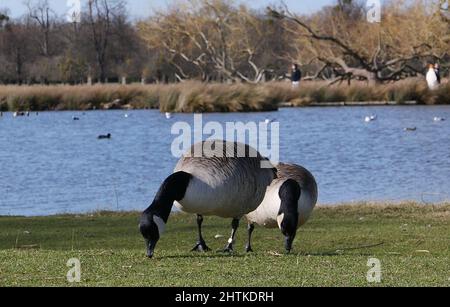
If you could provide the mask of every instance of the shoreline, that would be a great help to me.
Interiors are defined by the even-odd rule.
[[[355,202],[349,202],[334,204],[320,204],[316,205],[315,210],[329,210],[362,209],[366,209],[370,208],[377,209],[395,208],[400,209],[407,207],[413,207],[418,209],[437,208],[442,208],[447,207],[450,211],[450,200],[436,203],[426,203],[415,201],[409,201],[405,200],[403,201],[371,201],[367,202],[363,201]],[[103,216],[140,215],[142,212],[138,210],[95,210],[97,211],[83,212],[62,213],[39,215],[0,215],[0,219],[5,218],[22,218],[26,219],[55,218],[71,218]],[[190,216],[190,214],[175,210],[173,210],[172,215]]]
[[[278,103],[278,109],[257,111],[239,112],[237,111],[221,112],[168,112],[174,114],[209,114],[250,113],[264,113],[277,112],[281,109],[289,109],[296,108],[300,109],[313,108],[332,108],[341,107],[345,108],[368,107],[435,107],[450,106],[450,104],[421,104],[416,101],[409,101],[402,103],[398,103],[394,101],[388,101],[384,102],[377,101],[373,102],[341,102],[319,103],[313,103],[306,105],[297,106],[290,103]],[[157,111],[162,114],[166,113],[157,108],[120,108],[110,109],[74,109],[52,110],[28,111],[31,116],[42,113],[52,113],[75,112],[97,112],[120,111]],[[3,117],[6,115],[13,114],[18,111],[1,111]],[[25,115],[20,115],[19,117],[28,117]]]
[[[415,106],[420,105],[418,101],[406,101],[402,103],[399,103],[395,101],[344,101],[340,102],[320,102],[322,103],[314,102],[302,107],[353,107],[374,106]],[[289,103],[280,103],[278,107],[296,107]]]

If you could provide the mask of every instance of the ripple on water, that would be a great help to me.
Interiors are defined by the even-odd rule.
[[[157,111],[140,111],[126,112],[130,115],[127,119],[121,111],[97,111],[84,114],[77,112],[43,112],[36,116],[14,119],[10,113],[5,113],[0,122],[0,215],[42,215],[72,212],[87,212],[97,210],[140,210],[148,206],[163,179],[174,169],[177,159],[170,155],[171,143],[174,137],[170,134],[173,121],[169,121]],[[285,109],[269,114],[207,114],[203,121],[217,121],[223,123],[230,121],[253,121],[264,122],[268,117],[280,121],[280,160],[301,164],[310,169],[316,177],[319,185],[321,204],[331,204],[354,201],[422,199],[423,193],[445,193],[450,190],[450,121],[434,122],[434,117],[450,118],[450,106],[440,106],[430,107],[415,106],[411,107],[370,107]],[[192,123],[193,115],[177,115],[176,120]],[[113,139],[105,141],[97,141],[97,135],[111,133]],[[364,117],[375,113],[378,120],[365,124]],[[404,132],[404,127],[417,127],[417,131],[408,133]],[[72,121],[73,115],[80,116],[80,121]]]

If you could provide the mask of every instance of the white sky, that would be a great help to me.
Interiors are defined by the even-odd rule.
[[[127,0],[129,12],[133,18],[143,18],[149,16],[154,9],[164,7],[174,1],[168,0]],[[337,2],[333,0],[285,0],[284,2],[289,6],[292,11],[307,14],[318,10],[322,7]],[[7,8],[13,17],[17,17],[23,15],[26,11],[25,0],[0,0],[0,9]],[[51,6],[56,13],[63,16],[69,9],[68,0],[49,0]],[[260,0],[256,1],[240,0],[239,2],[244,3],[254,8],[263,8],[270,4],[278,3],[278,0]],[[81,0],[82,4],[88,0]]]

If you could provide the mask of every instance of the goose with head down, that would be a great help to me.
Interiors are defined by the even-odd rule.
[[[238,143],[222,141],[206,141],[194,145],[179,161],[173,174],[168,177],[161,186],[152,204],[142,215],[140,223],[140,231],[146,241],[148,258],[153,256],[155,247],[164,231],[174,204],[183,212],[196,214],[199,237],[198,241],[193,251],[209,251],[202,234],[202,228],[203,216],[216,216],[232,219],[232,234],[224,251],[229,252],[233,251],[233,243],[240,219],[245,215],[255,210],[263,200],[267,188],[276,176],[276,169],[270,166],[270,162],[250,146]]]
[[[255,224],[268,228],[274,228],[279,227],[285,237],[285,248],[288,253],[291,251],[293,242],[296,236],[297,230],[307,222],[311,215],[318,199],[318,189],[316,181],[313,175],[306,169],[298,165],[281,163],[277,167],[277,177],[268,188],[264,199],[260,206],[254,211],[246,215],[249,224],[248,231],[248,242],[246,248],[248,253],[252,251],[251,242],[251,238]]]

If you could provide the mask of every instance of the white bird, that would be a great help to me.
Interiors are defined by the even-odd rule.
[[[129,114],[125,114],[124,116],[125,118],[129,118],[131,116]]]
[[[373,116],[366,116],[365,118],[365,122],[371,122],[377,120],[377,116],[375,115],[371,115]]]
[[[272,119],[265,119],[265,124],[267,125],[275,121]]]
[[[168,120],[172,118],[172,114],[168,112],[166,112],[165,115],[166,119],[168,119]]]
[[[318,190],[316,181],[312,174],[307,170],[300,166],[292,164],[279,164],[277,167],[277,179],[275,179],[267,190],[264,200],[256,210],[246,215],[249,224],[248,231],[248,242],[246,248],[247,252],[252,251],[251,242],[251,238],[255,224],[268,228],[274,228],[279,227],[285,237],[285,247],[288,254],[291,250],[293,241],[296,235],[297,229],[306,223],[310,217],[318,199]]]
[[[144,211],[140,223],[140,230],[147,243],[147,256],[151,258],[157,243],[163,233],[174,203],[179,210],[197,215],[197,222],[199,234],[199,241],[192,251],[205,251],[209,250],[202,236],[201,228],[203,221],[203,216],[216,216],[233,219],[231,236],[224,252],[232,252],[234,239],[241,217],[255,210],[262,202],[267,188],[276,176],[276,168],[262,168],[262,163],[270,163],[267,159],[263,158],[256,150],[247,145],[232,142],[220,141],[207,141],[194,145],[179,161],[172,175],[165,180],[150,207]],[[245,151],[244,158],[237,154]],[[229,154],[234,153],[233,157]]]

